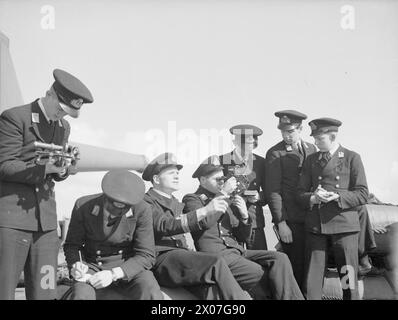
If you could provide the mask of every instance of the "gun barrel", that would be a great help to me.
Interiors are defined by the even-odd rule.
[[[34,147],[37,148],[45,149],[55,151],[61,151],[63,150],[63,146],[58,145],[51,143],[51,144],[39,142],[35,141],[37,142],[34,142]]]

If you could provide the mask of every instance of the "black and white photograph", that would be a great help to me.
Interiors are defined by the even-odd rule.
[[[398,300],[398,0],[251,0],[83,0],[0,0],[0,300],[148,300],[147,316],[172,316],[186,318],[193,314],[245,316],[252,300]]]

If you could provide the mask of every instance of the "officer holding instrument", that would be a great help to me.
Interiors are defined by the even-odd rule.
[[[177,200],[173,195],[179,188],[179,171],[184,167],[177,162],[175,155],[171,153],[163,153],[151,161],[145,169],[142,176],[144,180],[151,181],[153,187],[148,190],[144,199],[152,207],[153,227],[157,256],[153,271],[160,285],[168,287],[184,287],[201,300],[211,300],[218,299],[227,300],[248,299],[249,297],[241,288],[234,278],[224,260],[218,254],[200,253],[192,250],[187,233],[200,229],[199,223],[206,217],[213,216],[219,212],[225,210],[228,204],[223,198],[214,199],[204,208],[183,213],[184,205]],[[234,190],[234,180],[224,185],[224,191]]]
[[[283,300],[303,300],[302,295],[295,279],[289,259],[284,253],[264,250],[246,250],[238,242],[245,242],[251,233],[252,225],[252,219],[248,213],[247,204],[241,196],[225,189],[225,184],[222,179],[223,175],[223,169],[217,157],[211,156],[198,166],[192,177],[198,179],[200,184],[195,193],[185,195],[183,199],[184,207],[184,212],[199,210],[218,198],[232,195],[228,201],[228,205],[223,211],[219,211],[199,221],[199,228],[191,231],[197,251],[211,253],[222,256],[236,280],[243,289],[248,291],[258,300],[257,291],[258,287],[272,299]]]
[[[248,209],[248,213],[252,221],[252,230],[251,235],[247,240],[246,244],[248,249],[259,250],[267,250],[267,245],[264,231],[265,221],[263,211],[263,207],[266,203],[264,194],[265,184],[265,158],[253,153],[258,144],[258,137],[264,132],[254,125],[242,124],[236,125],[230,128],[230,132],[233,136],[234,150],[229,153],[220,156],[220,162],[223,167],[224,174],[226,177],[233,175],[238,178],[238,182],[242,185],[242,190],[241,194],[247,205]]]
[[[40,163],[36,162],[35,142],[50,143],[63,146],[67,143],[70,131],[69,123],[63,118],[67,115],[77,118],[83,103],[90,103],[94,101],[90,92],[82,82],[70,74],[57,68],[53,73],[55,81],[47,92],[45,96],[27,105],[14,107],[4,111],[0,116],[0,285],[0,299],[14,299],[15,289],[22,271],[24,271],[26,292],[26,299],[56,299],[56,281],[57,259],[59,243],[56,229],[57,225],[56,208],[54,190],[54,181],[64,180],[68,175],[67,166],[57,166],[52,162]]]

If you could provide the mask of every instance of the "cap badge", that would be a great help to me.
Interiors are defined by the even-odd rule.
[[[202,201],[205,201],[209,198],[204,194],[200,194],[199,197]]]
[[[156,165],[167,165],[177,163],[177,160],[175,154],[167,152],[168,153],[162,154],[162,156],[156,160]]]
[[[284,115],[284,116],[280,118],[280,122],[286,124],[290,124],[291,122],[291,120],[288,116]]]
[[[39,123],[39,114],[37,113],[32,113],[32,122],[37,123]]]
[[[80,109],[83,103],[83,99],[79,98],[80,99],[75,99],[70,101],[70,103],[74,108],[79,109]]]
[[[339,158],[343,158],[344,156],[344,152],[339,152],[338,155]]]
[[[316,123],[315,125],[312,121],[310,124],[310,126],[312,131],[315,131],[317,128]]]
[[[293,150],[291,145],[286,145],[286,150],[288,151],[292,151]]]
[[[220,166],[220,164],[219,157],[217,156],[213,156],[209,159],[209,161],[210,159],[209,164],[211,164],[215,166]]]

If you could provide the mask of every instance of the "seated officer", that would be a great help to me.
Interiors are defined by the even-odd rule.
[[[302,295],[293,274],[292,268],[288,258],[284,253],[264,250],[245,250],[238,242],[246,242],[251,233],[251,221],[245,201],[239,195],[234,195],[225,210],[216,212],[216,214],[210,215],[199,221],[199,227],[191,231],[195,243],[196,249],[202,252],[214,253],[224,258],[236,280],[244,290],[251,290],[258,286],[265,292],[269,291],[272,299],[297,300],[303,300]],[[208,159],[197,168],[192,177],[199,179],[200,185],[195,193],[186,195],[182,200],[185,204],[184,212],[191,212],[207,206],[215,200],[224,198],[230,194],[223,187],[225,183],[223,175],[223,168],[218,161],[218,157],[214,156]]]
[[[143,181],[136,175],[126,170],[115,170],[107,173],[102,180],[102,187],[103,193],[86,196],[77,200],[74,207],[64,248],[67,263],[73,277],[76,281],[72,289],[71,299],[96,300],[105,299],[111,295],[116,293],[124,299],[134,300],[157,299],[164,299],[159,286],[151,271],[155,260],[155,256],[151,209],[143,200],[145,189]]]
[[[256,126],[243,124],[234,126],[230,128],[230,132],[234,135],[233,143],[235,148],[232,152],[225,154],[220,157],[220,161],[224,169],[224,175],[233,174],[237,176],[243,176],[247,181],[247,191],[243,195],[248,207],[248,212],[252,222],[252,231],[250,239],[247,244],[247,249],[260,250],[266,250],[267,248],[265,233],[264,234],[265,221],[263,211],[263,207],[266,203],[264,195],[265,183],[265,158],[253,153],[253,149],[257,148],[258,142],[258,137],[264,132]]]
[[[201,299],[221,299],[225,300],[246,299],[251,298],[242,289],[235,280],[224,260],[216,254],[202,253],[189,250],[184,233],[201,229],[198,223],[206,217],[211,216],[220,211],[225,211],[227,205],[224,200],[217,199],[211,202],[204,208],[187,211],[183,214],[184,205],[171,194],[179,189],[179,171],[182,167],[171,153],[166,153],[158,156],[147,166],[142,175],[144,180],[151,181],[153,186],[146,194],[144,200],[152,206],[154,232],[157,257],[153,271],[160,285],[170,287],[176,287],[183,286]]]

